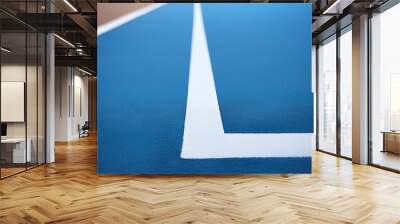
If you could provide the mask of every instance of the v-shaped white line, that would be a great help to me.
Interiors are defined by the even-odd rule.
[[[264,134],[238,133],[224,133],[213,76],[213,73],[210,59],[204,27],[200,3],[195,3],[194,11],[191,59],[186,113],[183,144],[182,148],[181,157],[188,159],[223,158],[264,157],[311,157],[312,139],[312,134],[302,133]]]

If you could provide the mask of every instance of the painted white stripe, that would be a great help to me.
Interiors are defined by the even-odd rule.
[[[224,133],[213,76],[213,74],[202,17],[201,6],[196,2],[194,10],[191,59],[188,94],[183,143],[181,157],[188,159],[225,158],[262,157],[298,157],[311,156],[312,138],[313,134],[303,133],[264,134],[237,133],[234,134]]]
[[[155,10],[167,4],[168,3],[154,3],[150,5],[134,11],[131,13],[125,15],[102,25],[98,27],[97,31],[97,35],[99,36],[126,23],[131,21],[137,18]]]

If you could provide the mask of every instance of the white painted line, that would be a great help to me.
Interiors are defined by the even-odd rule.
[[[182,158],[189,159],[226,158],[273,157],[307,157],[311,156],[312,142],[312,133],[257,134],[247,133],[236,133],[234,134],[224,133],[213,76],[213,74],[202,17],[201,6],[196,2],[194,9],[194,13],[191,56],[187,104],[184,131],[184,137],[181,155]]]

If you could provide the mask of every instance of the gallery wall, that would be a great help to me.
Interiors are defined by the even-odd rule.
[[[83,125],[88,119],[88,107],[89,103],[88,92],[88,77],[76,68],[72,67],[56,67],[55,94],[55,122],[56,126],[55,141],[67,141],[79,138],[78,125]]]
[[[98,39],[98,173],[311,173],[311,156],[313,125],[313,102],[311,64],[311,4],[149,4],[99,26]],[[107,7],[100,4],[98,15],[107,14]]]

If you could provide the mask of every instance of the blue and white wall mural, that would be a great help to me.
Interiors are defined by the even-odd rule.
[[[98,173],[131,174],[230,173],[310,173],[313,129],[313,99],[311,73],[311,4],[301,4],[194,3],[157,4],[158,3],[135,6],[132,11],[99,25],[98,33]],[[100,6],[99,17],[108,10],[113,10],[112,4]]]

